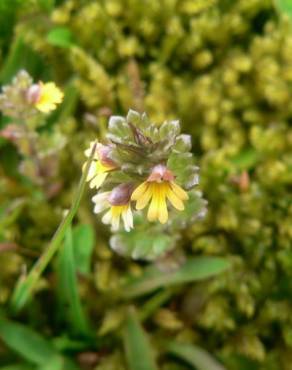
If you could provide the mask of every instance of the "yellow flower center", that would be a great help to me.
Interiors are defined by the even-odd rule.
[[[119,206],[111,206],[111,207],[108,212],[104,215],[102,221],[106,224],[111,224],[114,230],[118,230],[119,228],[120,222],[120,218],[122,217],[124,225],[126,231],[130,231],[131,228],[133,228],[133,217],[131,209],[129,202],[128,204]]]
[[[167,199],[176,209],[181,211],[184,210],[184,205],[183,201],[187,200],[188,196],[186,192],[179,186],[173,181],[169,181],[155,182],[146,181],[137,187],[133,193],[131,199],[136,201],[136,206],[137,210],[145,208],[150,201],[150,204],[147,216],[149,221],[153,221],[158,220],[163,224],[167,222],[168,218]]]

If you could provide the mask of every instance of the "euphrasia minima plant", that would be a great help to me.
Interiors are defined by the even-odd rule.
[[[38,128],[45,124],[46,116],[56,109],[63,99],[63,93],[53,81],[46,82],[40,81],[35,83],[31,76],[25,71],[21,69],[12,80],[12,82],[3,86],[0,95],[0,110],[6,118],[5,125],[0,131],[0,137],[4,138],[11,142],[17,149],[20,156],[19,169],[20,173],[28,178],[36,185],[41,187],[47,197],[53,196],[60,186],[56,184],[58,172],[58,152],[65,144],[66,138],[59,132],[57,124],[52,130],[38,130]]]
[[[102,222],[110,225],[115,233],[111,239],[111,245],[117,252],[130,255],[134,258],[154,259],[172,249],[179,238],[179,231],[205,214],[206,210],[206,202],[202,197],[201,192],[194,189],[199,184],[198,168],[195,164],[191,149],[191,136],[180,133],[180,125],[178,120],[166,121],[160,126],[150,122],[147,115],[130,110],[126,118],[119,116],[112,116],[109,121],[107,139],[106,143],[91,142],[89,148],[84,152],[88,158],[95,144],[96,146],[93,160],[90,167],[87,179],[89,185],[96,193],[92,199],[94,206],[94,213],[102,214]]]

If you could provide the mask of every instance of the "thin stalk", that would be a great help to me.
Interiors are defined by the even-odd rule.
[[[85,188],[87,175],[96,149],[96,144],[95,144],[81,178],[70,210],[60,224],[49,244],[43,253],[33,266],[28,275],[24,277],[20,277],[12,295],[11,302],[11,308],[13,313],[17,313],[26,304],[32,293],[41,275],[49,263],[63,241],[66,230],[71,223],[79,207],[80,202]]]

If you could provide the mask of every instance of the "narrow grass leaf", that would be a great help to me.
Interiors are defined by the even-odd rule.
[[[121,287],[122,293],[121,293],[124,298],[130,298],[142,295],[163,287],[171,286],[209,278],[221,273],[231,266],[230,265],[229,261],[225,259],[217,257],[194,257],[186,261],[180,268],[175,271],[164,272],[153,266],[149,267],[141,277],[130,279],[125,285]]]
[[[136,313],[134,309],[130,309],[125,323],[124,340],[124,344],[126,352],[126,357],[128,365],[128,370],[158,370],[154,358],[150,344],[146,334],[143,329],[139,321]]]
[[[33,330],[24,325],[11,321],[1,317],[0,320],[0,337],[5,344],[12,350],[16,352],[26,360],[38,365],[41,365],[55,358],[59,357],[59,354],[49,341],[48,341],[39,334]]]
[[[95,235],[93,227],[90,225],[79,225],[74,227],[72,231],[73,245],[73,250],[75,259],[76,269],[81,273],[85,275],[89,274],[90,272],[91,259],[93,250],[95,243]]]
[[[59,251],[57,267],[58,283],[59,299],[61,303],[64,316],[69,323],[72,330],[75,334],[87,335],[89,331],[88,321],[81,304],[78,291],[78,283],[76,275],[76,268],[73,250],[72,228],[68,227],[66,231],[64,246]]]
[[[170,342],[167,346],[167,351],[178,357],[188,363],[194,367],[194,369],[201,370],[226,370],[216,359],[203,349],[194,345],[188,343]]]
[[[11,310],[15,313],[19,311],[26,304],[32,293],[41,275],[55,254],[62,242],[67,229],[70,225],[78,209],[86,184],[86,180],[90,165],[94,156],[96,145],[92,149],[92,151],[79,183],[77,191],[72,203],[70,210],[59,226],[51,241],[41,256],[34,265],[26,277],[21,277],[18,282],[14,290],[11,301]]]

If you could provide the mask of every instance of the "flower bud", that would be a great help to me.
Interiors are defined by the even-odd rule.
[[[147,181],[152,182],[171,181],[175,180],[174,179],[174,177],[173,173],[164,165],[160,164],[153,167],[153,168],[147,180]]]
[[[109,158],[110,152],[111,154],[112,149],[109,145],[105,145],[98,143],[96,150],[98,154],[98,157],[100,161],[103,165],[112,166],[116,166],[116,165],[113,160]]]
[[[109,203],[114,206],[119,206],[128,204],[130,200],[133,190],[133,184],[129,183],[125,183],[118,186],[113,189],[110,194],[108,198]]]
[[[26,93],[26,99],[29,104],[35,104],[39,101],[41,94],[41,88],[40,84],[32,84],[28,89]]]

